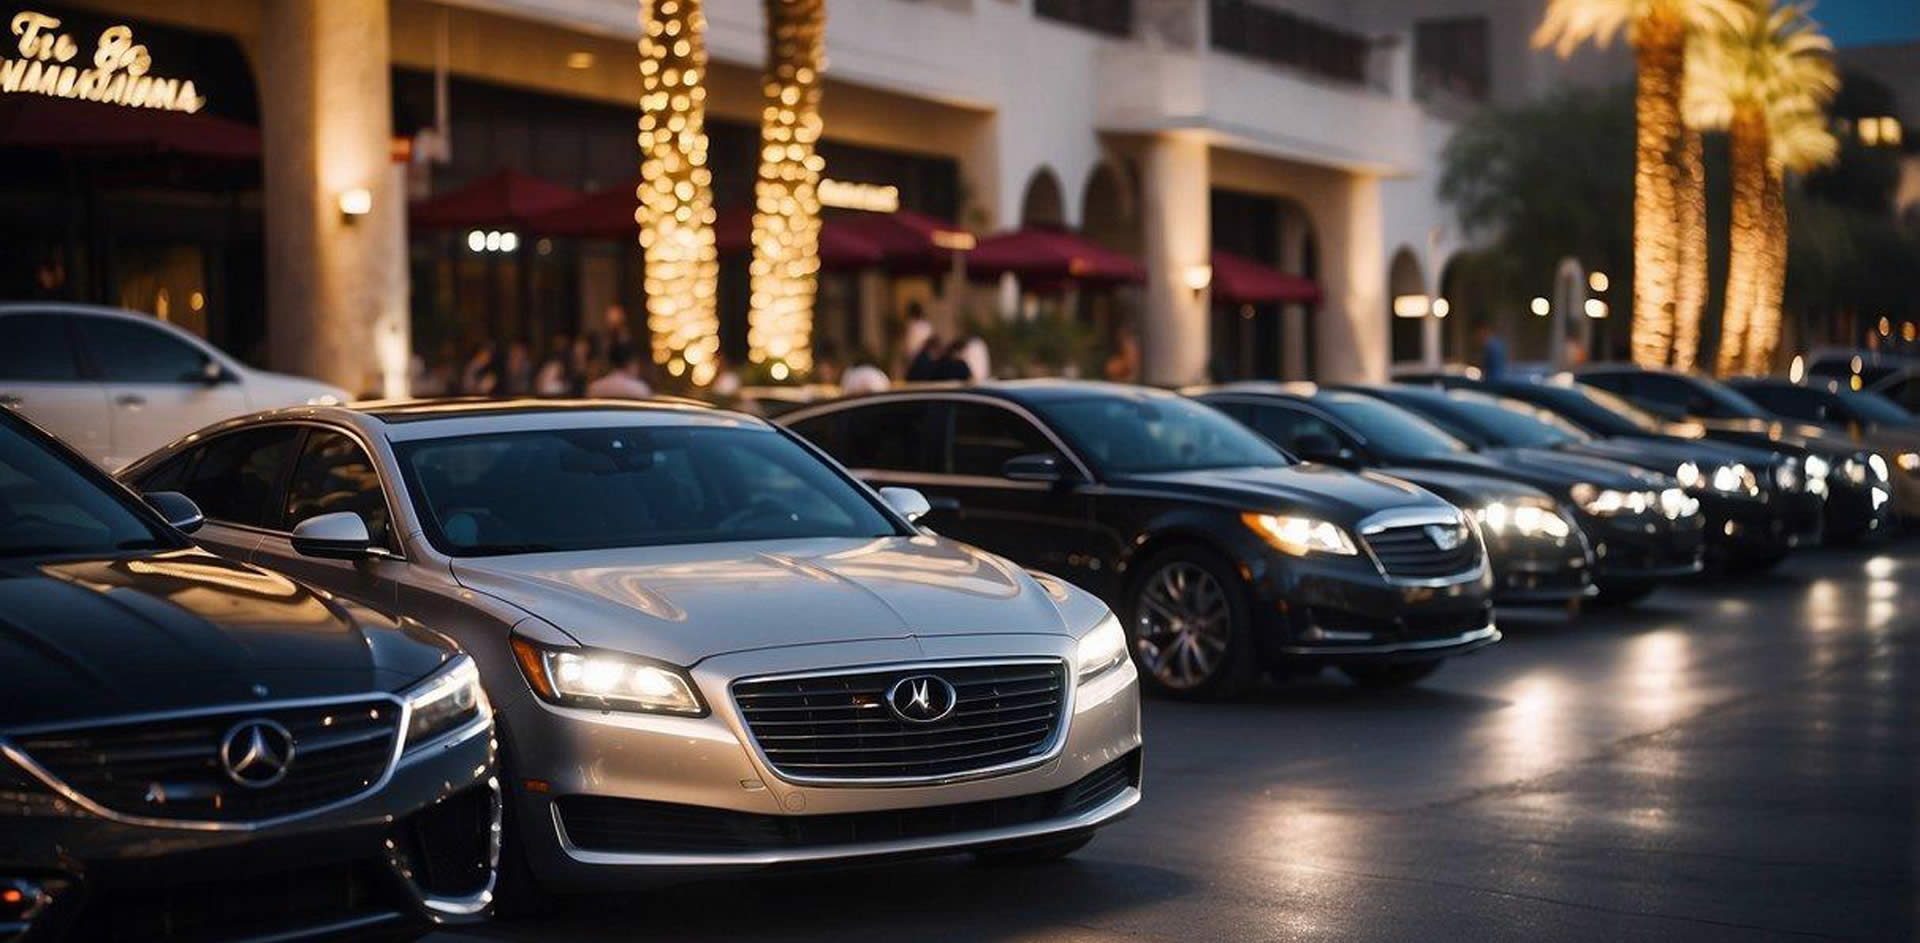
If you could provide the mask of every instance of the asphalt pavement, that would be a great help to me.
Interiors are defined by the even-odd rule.
[[[1915,940],[1920,918],[1915,875],[1920,862],[1920,539],[1801,554],[1766,576],[1664,589],[1636,608],[1584,613],[1502,611],[1503,644],[1449,665],[1417,689],[1380,695],[1327,678],[1279,684],[1234,705],[1147,702],[1147,797],[1136,812],[1065,863],[1014,869],[985,868],[957,858],[728,880],[569,901],[557,916],[470,928],[435,940],[991,940],[1686,941],[1806,939]]]

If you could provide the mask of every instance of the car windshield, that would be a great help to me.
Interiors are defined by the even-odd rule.
[[[1425,419],[1396,405],[1360,395],[1330,393],[1319,397],[1316,402],[1367,440],[1373,449],[1389,460],[1447,456],[1471,451],[1468,445]]]
[[[0,424],[0,557],[107,556],[132,551],[180,547],[179,540],[134,509],[123,496],[112,491],[105,481],[95,481],[76,461],[61,455],[9,421]]]
[[[1552,448],[1589,437],[1577,427],[1544,410],[1518,400],[1466,395],[1452,397],[1452,411],[1465,423],[1471,426],[1490,442],[1498,446],[1533,448]]]
[[[1697,378],[1691,378],[1696,389],[1715,405],[1717,414],[1728,418],[1767,419],[1772,415],[1757,403],[1743,394],[1719,382]]]
[[[1103,396],[1043,401],[1034,404],[1038,412],[1104,474],[1141,474],[1219,468],[1287,465],[1290,460],[1268,441],[1222,413],[1195,401],[1169,396]]]
[[[1657,433],[1662,431],[1663,423],[1659,418],[1635,405],[1630,401],[1610,391],[1582,384],[1571,388],[1572,392],[1631,422],[1635,427],[1644,432]]]
[[[780,432],[764,428],[688,425],[644,427],[567,428],[447,437],[395,444],[403,474],[431,544],[452,556],[473,556],[795,538],[869,538],[902,534],[899,526],[853,483]]]
[[[1879,393],[1871,392],[1844,392],[1839,394],[1846,405],[1870,423],[1894,425],[1912,424],[1916,422],[1916,416],[1902,407],[1895,401]]]

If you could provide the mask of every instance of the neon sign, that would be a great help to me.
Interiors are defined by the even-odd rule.
[[[151,59],[147,46],[133,42],[133,28],[121,24],[100,31],[90,62],[73,63],[81,48],[70,34],[57,31],[62,22],[57,17],[27,10],[13,16],[10,26],[19,58],[0,57],[0,94],[37,94],[60,98],[190,113],[198,111],[207,103],[190,80],[150,75]]]

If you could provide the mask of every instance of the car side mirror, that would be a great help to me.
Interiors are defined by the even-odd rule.
[[[293,529],[289,539],[295,551],[304,556],[325,559],[357,560],[371,555],[373,541],[365,522],[356,512],[335,512],[315,516],[304,520]]]
[[[1066,481],[1069,477],[1064,464],[1058,455],[1041,453],[1017,456],[1009,459],[1002,465],[1002,476],[1010,480],[1045,483],[1058,483]]]
[[[143,498],[169,525],[184,533],[194,533],[205,523],[204,514],[187,495],[175,491],[160,491],[143,494]]]
[[[1338,465],[1343,465],[1351,462],[1353,458],[1352,452],[1342,447],[1334,437],[1321,433],[1305,433],[1295,438],[1292,449],[1296,455],[1305,461]]]
[[[884,487],[879,490],[879,494],[888,507],[911,523],[915,523],[932,511],[932,504],[919,490],[900,487]]]

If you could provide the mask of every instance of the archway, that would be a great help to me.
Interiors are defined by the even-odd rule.
[[[1021,227],[1032,226],[1064,227],[1066,223],[1065,205],[1062,186],[1058,177],[1050,167],[1042,166],[1030,177],[1022,198],[1020,223]]]
[[[1428,292],[1426,280],[1417,257],[1410,248],[1403,246],[1394,253],[1390,262],[1387,287],[1388,309],[1385,313],[1390,321],[1391,363],[1420,362],[1423,358],[1423,338],[1429,305],[1416,303],[1410,299],[1425,297]]]

